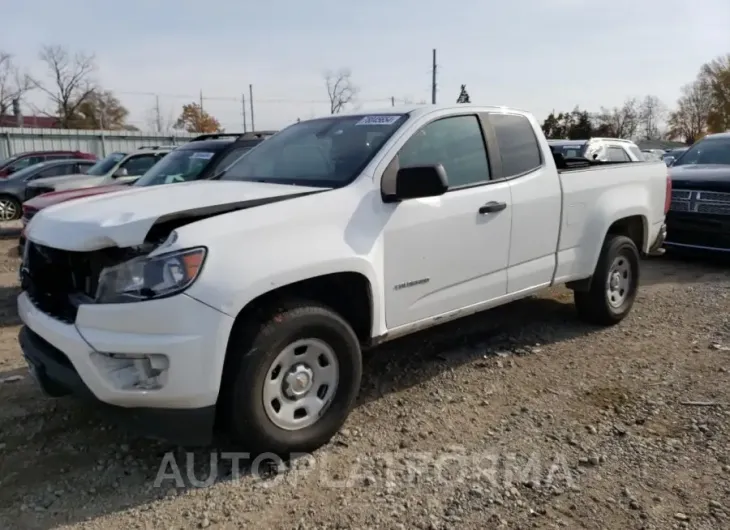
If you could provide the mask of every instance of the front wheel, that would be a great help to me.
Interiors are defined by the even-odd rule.
[[[286,308],[269,311],[258,325],[239,328],[232,337],[228,355],[231,361],[226,368],[228,378],[222,403],[230,432],[235,441],[257,452],[269,452],[282,455],[301,452],[310,452],[327,443],[347,419],[359,391],[362,368],[360,345],[356,335],[348,323],[332,310],[318,303],[290,303]]]
[[[21,203],[16,199],[9,196],[0,196],[0,221],[11,221],[19,219],[21,216]]]
[[[625,236],[617,235],[608,235],[604,242],[592,280],[590,290],[583,292],[578,291],[574,292],[574,298],[577,311],[580,317],[587,322],[600,325],[615,325],[625,318],[629,313],[635,300],[638,289],[640,265],[640,259],[639,252],[633,240]]]

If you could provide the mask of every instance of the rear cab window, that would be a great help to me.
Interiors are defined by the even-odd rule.
[[[505,114],[489,113],[489,121],[494,129],[502,163],[503,178],[511,178],[532,172],[543,165],[542,153],[532,125],[525,116],[514,114]]]

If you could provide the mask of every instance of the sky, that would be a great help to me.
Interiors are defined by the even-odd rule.
[[[228,132],[240,131],[243,126],[241,97],[245,92],[248,127],[250,131],[249,85],[253,86],[255,129],[278,129],[296,120],[323,115],[329,112],[324,73],[347,68],[359,92],[356,103],[361,109],[381,108],[406,101],[430,103],[432,50],[437,49],[437,103],[456,102],[461,84],[465,84],[473,103],[512,106],[533,112],[541,121],[553,110],[570,110],[577,105],[592,111],[620,105],[628,97],[654,94],[670,107],[676,102],[681,86],[692,81],[703,63],[730,51],[730,2],[726,0],[612,0],[606,3],[583,0],[442,1],[432,0],[376,0],[353,2],[326,0],[274,0],[267,2],[164,0],[29,0],[3,3],[0,49],[13,54],[17,63],[42,78],[45,71],[37,56],[42,45],[61,45],[73,52],[94,53],[98,67],[95,76],[100,85],[113,91],[130,111],[129,122],[145,130],[158,100],[165,121],[177,117],[183,104],[199,100],[202,91],[204,109],[214,115]],[[41,94],[29,95],[28,102],[43,106]]]

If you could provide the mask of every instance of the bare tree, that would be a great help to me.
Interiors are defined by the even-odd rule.
[[[96,70],[95,56],[82,53],[71,54],[61,46],[44,46],[40,54],[40,59],[46,64],[49,80],[47,84],[37,80],[33,80],[33,84],[47,95],[55,108],[53,112],[46,112],[46,114],[58,117],[61,127],[68,128],[73,122],[76,112],[81,105],[89,99],[96,89],[96,84],[92,77]]]
[[[12,55],[6,52],[0,51],[0,117],[8,114],[14,100],[20,100],[25,93],[32,88],[31,80],[26,74],[22,73],[16,66],[13,61]]]
[[[661,137],[660,126],[665,120],[667,111],[666,107],[657,96],[651,95],[647,95],[640,104],[639,110],[640,130],[642,138],[649,140],[653,139],[657,139]]]
[[[706,79],[701,76],[693,82],[682,87],[682,94],[677,103],[677,110],[671,113],[668,123],[669,127],[668,136],[674,139],[680,139],[690,144],[698,140],[706,134],[708,121],[713,105],[712,87]]]
[[[628,98],[621,107],[615,107],[611,109],[602,108],[600,113],[594,117],[596,134],[598,136],[604,136],[629,139],[635,137],[639,126],[640,110],[637,98]]]
[[[337,73],[329,72],[325,73],[325,80],[330,106],[330,110],[331,114],[335,114],[341,112],[347,104],[352,103],[360,90],[352,82],[351,77],[351,73],[349,69],[340,69]]]
[[[710,85],[712,93],[712,107],[708,117],[708,131],[715,133],[730,130],[730,53],[725,55],[718,57],[712,61],[703,65],[700,75]]]

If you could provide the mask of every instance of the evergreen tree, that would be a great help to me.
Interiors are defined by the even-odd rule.
[[[466,89],[466,85],[461,85],[460,93],[457,100],[457,103],[470,103],[470,98],[468,93]]]

